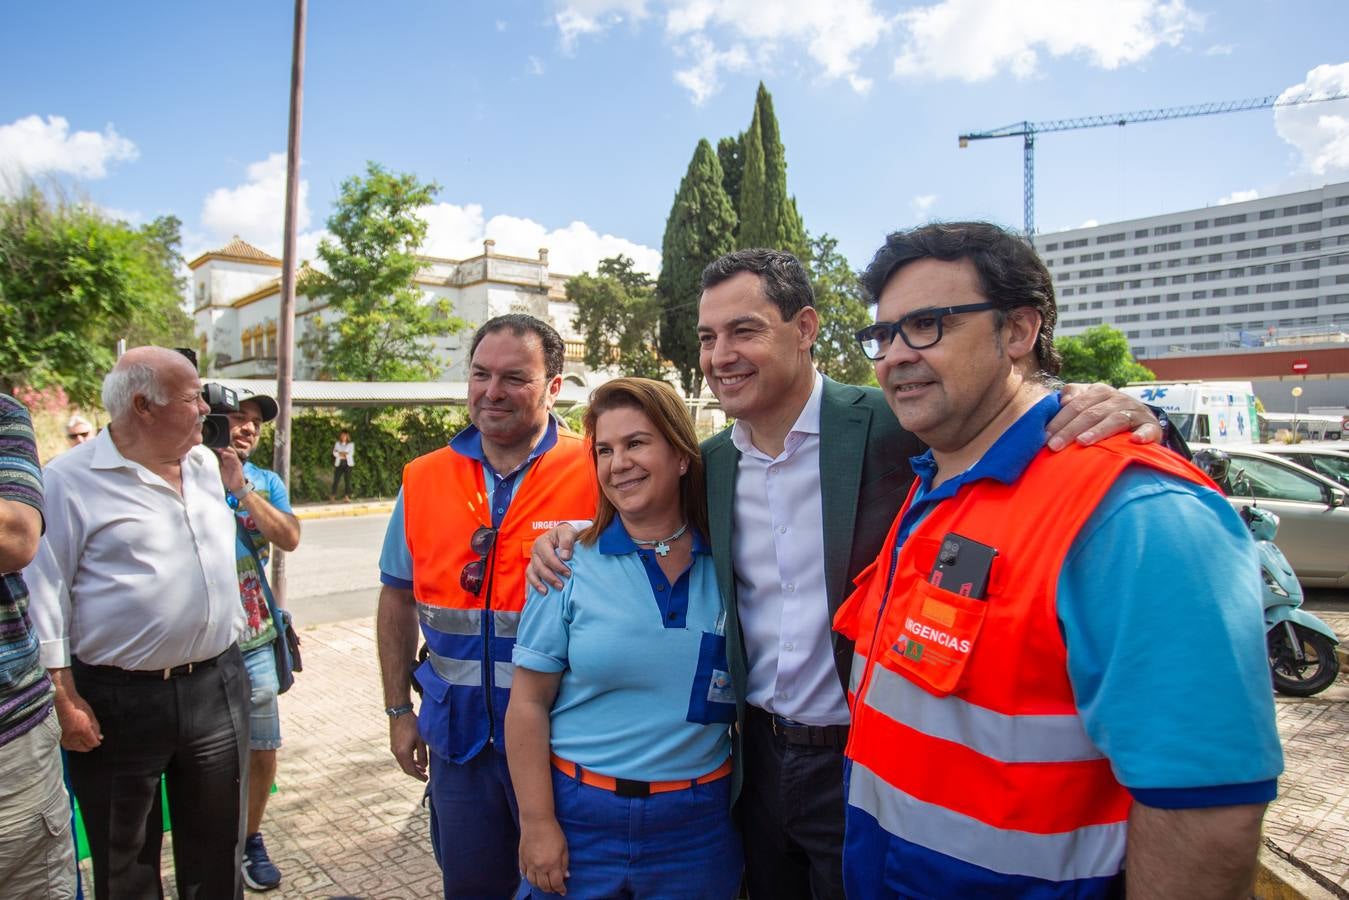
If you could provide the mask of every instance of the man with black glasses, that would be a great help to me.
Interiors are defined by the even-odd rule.
[[[518,815],[505,757],[503,725],[513,671],[512,652],[525,594],[524,569],[533,540],[560,521],[593,516],[597,490],[583,439],[560,428],[549,413],[560,391],[564,344],[554,329],[532,316],[513,314],[493,318],[479,328],[472,341],[468,396],[471,424],[442,449],[416,459],[405,468],[402,488],[389,524],[380,561],[382,586],[377,617],[378,641],[391,751],[406,774],[429,783],[431,834],[446,897],[510,897],[518,886]],[[415,713],[410,697],[414,676],[421,691],[421,708]],[[419,619],[425,644],[419,665],[415,662]]]

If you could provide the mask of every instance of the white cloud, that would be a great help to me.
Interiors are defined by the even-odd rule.
[[[422,209],[419,213],[428,223],[427,238],[422,250],[429,255],[460,259],[481,255],[483,251],[483,240],[489,237],[495,241],[494,253],[535,259],[541,247],[549,250],[550,271],[568,275],[594,270],[600,259],[622,254],[632,257],[638,270],[654,274],[660,270],[660,251],[610,234],[599,234],[585,222],[575,221],[565,227],[551,230],[531,219],[499,214],[486,221],[480,204],[460,205],[442,202]]]
[[[1093,218],[1089,218],[1077,226],[1078,229],[1082,229],[1096,227],[1100,224],[1098,219]]]
[[[572,53],[579,39],[584,36],[598,34],[627,19],[639,21],[646,17],[646,0],[558,0],[554,21],[560,33],[563,52]]]
[[[283,237],[286,167],[285,153],[273,153],[264,160],[250,164],[246,169],[247,179],[245,183],[233,188],[216,188],[204,200],[200,221],[212,239],[224,242],[236,235],[264,250],[279,256]],[[302,178],[299,185],[296,227],[300,233],[310,224],[310,212],[307,202],[308,182]]]
[[[541,59],[535,56],[531,55],[527,59],[527,70],[529,74],[536,76],[542,76],[545,72],[545,66]]]
[[[105,177],[111,163],[135,160],[140,152],[134,143],[118,134],[110,123],[103,132],[84,131],[70,132],[69,122],[62,116],[48,116],[44,121],[40,116],[31,115],[0,127],[0,194],[17,190],[24,178],[35,178],[45,175],[68,175],[91,180]]]
[[[872,79],[861,73],[861,57],[891,29],[892,21],[875,9],[875,0],[835,0],[829,4],[811,0],[776,0],[771,4],[754,0],[658,0],[664,16],[665,35],[677,58],[692,61],[675,72],[676,81],[688,89],[695,104],[700,104],[720,89],[719,72],[745,69],[751,60],[766,70],[779,58],[795,63],[804,56],[824,79],[844,79],[855,92],[864,93],[872,87]],[[645,0],[555,0],[558,10],[554,18],[565,49],[573,49],[579,36],[600,33],[626,18],[638,22],[648,14]]]
[[[1225,56],[1230,55],[1235,52],[1236,47],[1232,44],[1216,44],[1211,46],[1205,51],[1205,55],[1210,56]]]
[[[931,209],[938,198],[935,194],[915,195],[911,201],[911,206],[915,219],[920,220],[924,220],[928,219]]]
[[[498,19],[495,23],[496,30],[499,32],[503,32],[507,31],[509,26],[507,21]]]
[[[1186,7],[1184,0],[1040,0],[1031,4],[1016,0],[942,0],[936,4],[905,11],[898,16],[904,35],[903,49],[893,65],[896,76],[922,78],[953,78],[974,82],[988,79],[1006,71],[1021,79],[1036,74],[1042,52],[1053,57],[1080,56],[1099,68],[1110,70],[1143,59],[1160,45],[1178,46],[1187,32],[1202,26],[1202,18]]]
[[[1349,169],[1349,99],[1294,106],[1277,107],[1274,112],[1275,126],[1280,136],[1300,152],[1304,170],[1319,176]],[[1349,62],[1335,65],[1321,65],[1309,71],[1304,81],[1285,90],[1280,96],[1281,100],[1307,95],[1349,92]]]
[[[1256,189],[1251,189],[1247,190],[1240,190],[1234,191],[1216,201],[1218,205],[1225,205],[1258,199],[1261,193]]]
[[[724,71],[741,71],[747,67],[750,59],[744,48],[738,45],[723,51],[717,50],[711,42],[701,35],[694,35],[688,42],[687,49],[680,54],[692,57],[692,64],[686,68],[676,71],[674,80],[690,92],[695,105],[700,105],[720,89],[719,72]]]

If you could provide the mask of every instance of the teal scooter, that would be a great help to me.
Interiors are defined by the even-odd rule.
[[[1339,640],[1334,631],[1316,616],[1301,608],[1304,597],[1302,588],[1284,554],[1274,542],[1279,522],[1277,514],[1257,506],[1254,498],[1240,509],[1240,515],[1256,542],[1261,565],[1268,656],[1275,690],[1286,695],[1304,697],[1319,693],[1333,683],[1340,669],[1335,648]],[[1228,479],[1229,458],[1220,450],[1204,449],[1194,454],[1193,462],[1230,494]]]

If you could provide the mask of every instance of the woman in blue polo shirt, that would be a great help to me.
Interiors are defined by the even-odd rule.
[[[691,419],[676,392],[663,382],[625,377],[595,390],[585,420],[601,492],[595,522],[579,536],[566,587],[543,595],[531,590],[518,632],[511,699],[506,718],[506,747],[520,814],[520,866],[532,897],[733,898],[739,886],[742,849],[729,815],[730,724],[736,709],[725,660],[724,613],[707,542],[703,468]]]

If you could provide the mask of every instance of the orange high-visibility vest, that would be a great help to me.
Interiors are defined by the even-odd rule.
[[[484,483],[482,464],[447,447],[418,458],[404,467],[403,500],[406,539],[413,563],[413,591],[430,657],[415,672],[423,694],[418,726],[432,752],[457,763],[473,758],[491,738],[500,739],[513,671],[512,653],[527,586],[524,575],[534,539],[564,520],[594,517],[598,489],[586,441],[573,433],[558,431],[556,445],[530,463],[504,516],[487,559],[482,589],[477,596],[461,588],[460,572],[481,558],[471,547],[474,531],[491,525],[491,495]]]
[[[892,584],[887,586],[899,525],[915,494],[911,492],[874,564],[857,577],[857,588],[836,615],[835,628],[857,642],[849,695],[853,716],[848,746],[850,823],[855,808],[868,814],[893,839],[923,848],[925,859],[950,858],[982,868],[980,884],[944,883],[951,897],[984,892],[1001,876],[1063,883],[1115,876],[1122,868],[1131,795],[1116,781],[1109,762],[1088,736],[1076,708],[1067,669],[1067,652],[1056,618],[1056,594],[1061,566],[1077,534],[1126,465],[1143,464],[1184,480],[1215,487],[1202,473],[1165,449],[1130,444],[1126,434],[1089,449],[1075,446],[1055,454],[1043,449],[1013,485],[986,478],[962,487],[955,496],[938,504],[916,526],[901,548]],[[998,549],[985,601],[928,583],[943,537],[952,532]],[[955,864],[951,872],[976,872]]]

